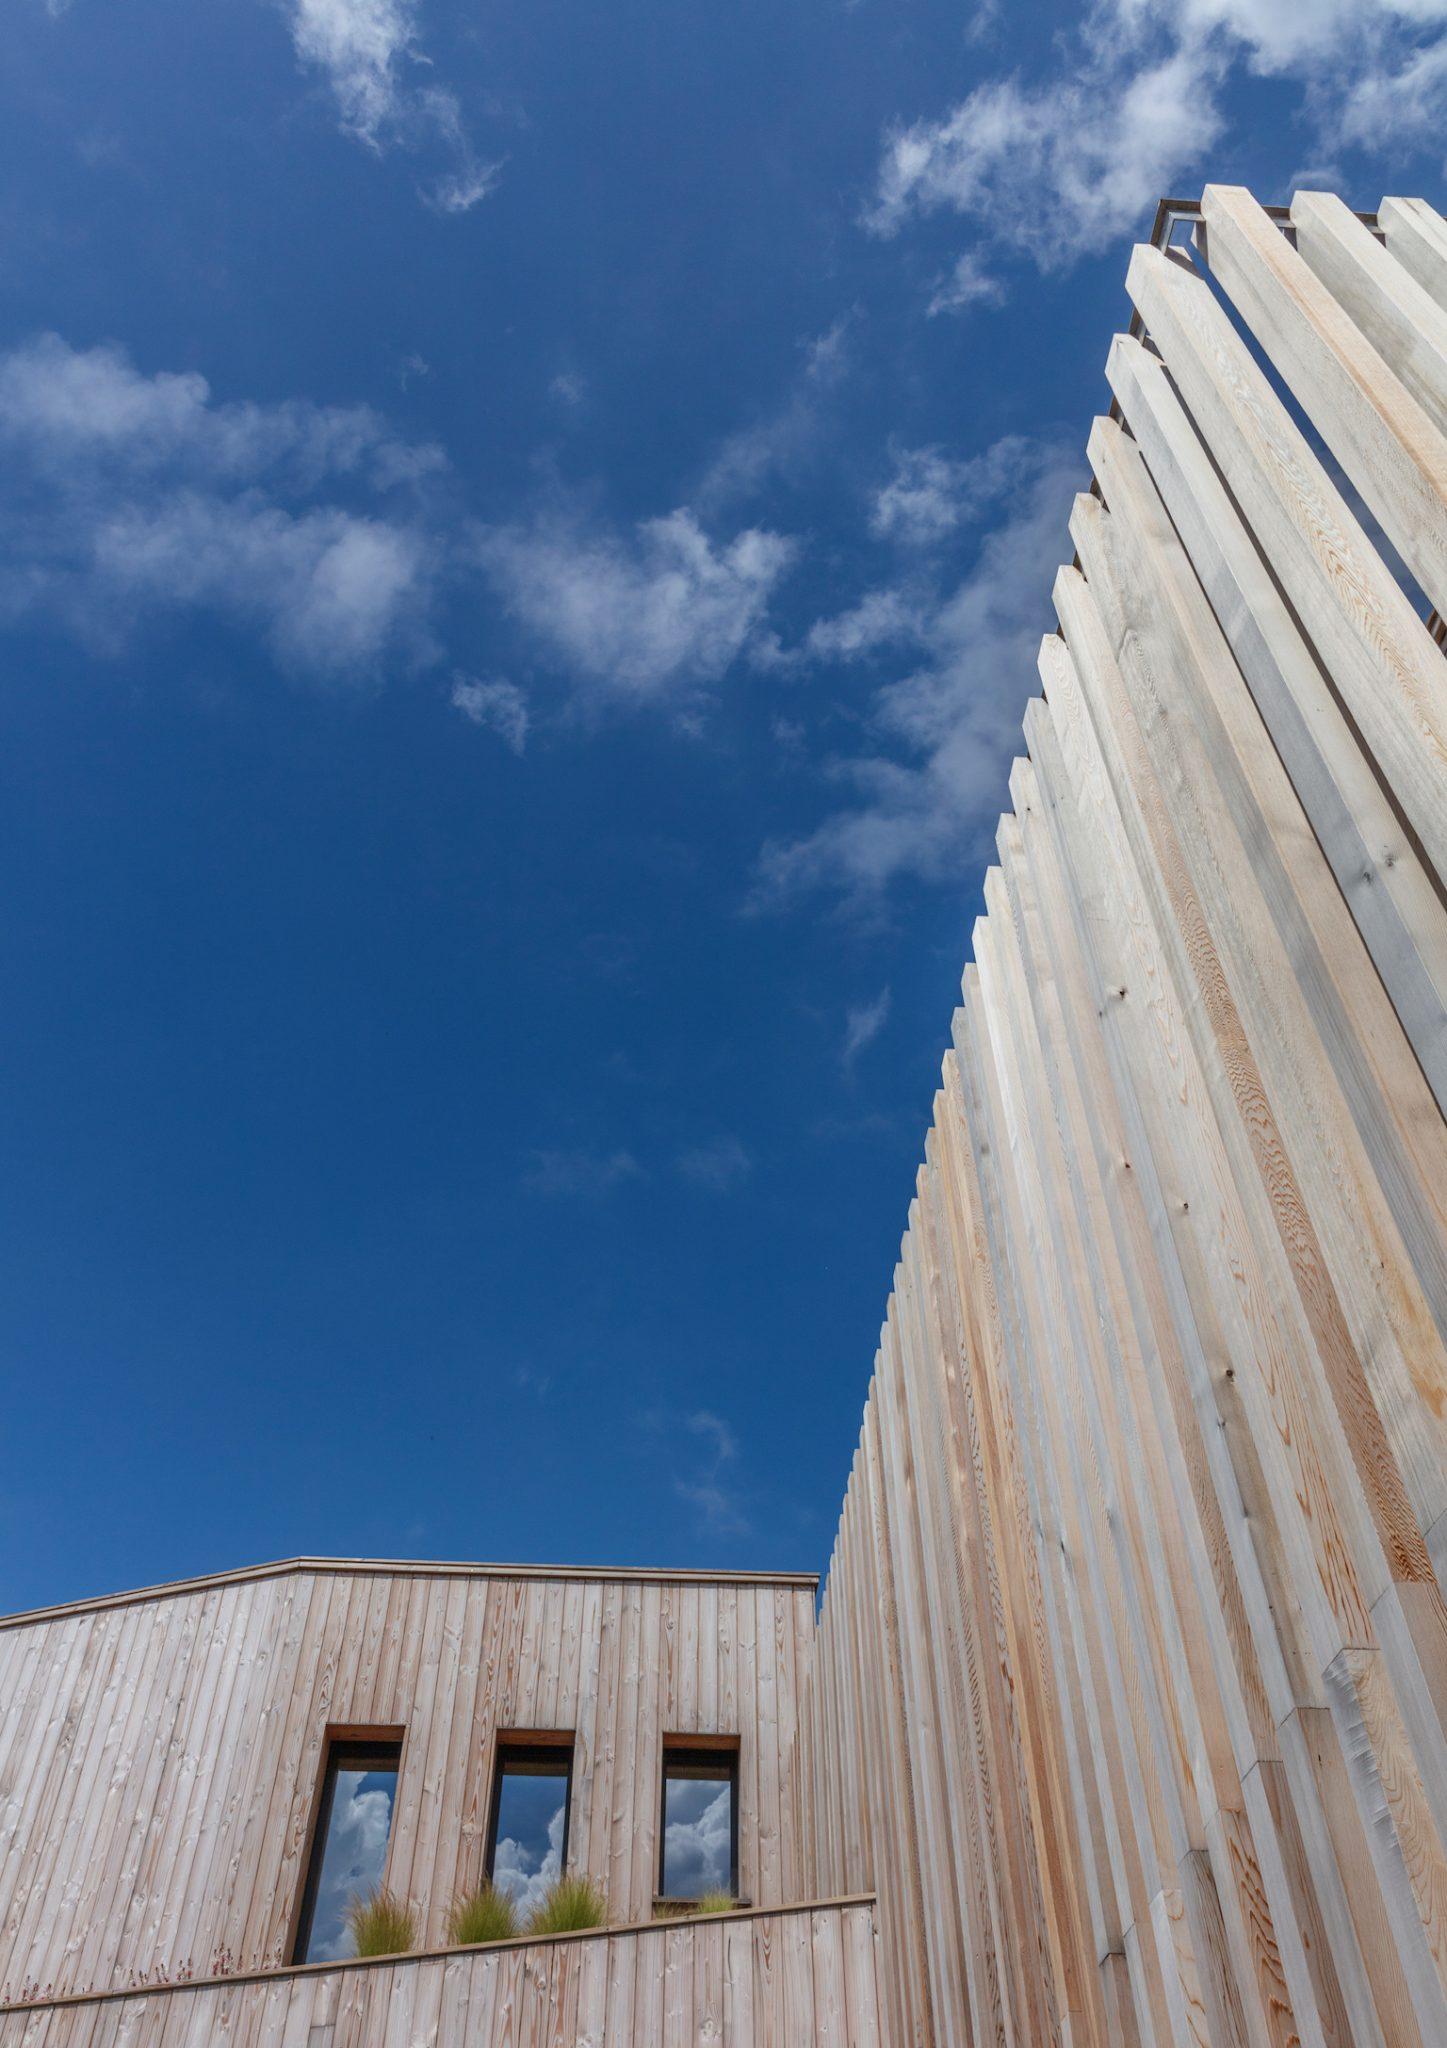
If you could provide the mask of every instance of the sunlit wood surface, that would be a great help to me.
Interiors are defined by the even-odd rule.
[[[1108,351],[1113,413],[1089,438],[1094,491],[1077,499],[1032,702],[900,1257],[835,1550],[805,1710],[816,1877],[823,1890],[878,1885],[884,2030],[890,2043],[1171,2048],[1440,2048],[1447,2040],[1447,1347],[1447,662],[1430,614],[1447,596],[1447,225],[1422,201],[1384,201],[1377,233],[1328,196],[1302,195],[1283,226],[1240,189],[1208,188],[1190,247],[1138,249],[1128,277],[1138,320]]]
[[[400,1726],[405,1731],[385,1881],[414,1907],[420,1946],[441,1946],[454,1898],[481,1880],[497,1732],[555,1730],[576,1733],[568,1864],[601,1884],[615,1923],[648,1921],[657,1889],[662,1751],[665,1736],[720,1733],[739,1737],[740,1892],[757,1906],[792,1904],[815,1895],[804,1867],[792,1786],[798,1676],[813,1652],[813,1581],[491,1571],[302,1563],[20,1620],[0,1628],[0,1993],[5,2001],[276,1967],[288,1961],[329,1728]]]

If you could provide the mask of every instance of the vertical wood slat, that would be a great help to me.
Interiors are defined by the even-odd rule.
[[[406,1736],[388,1853],[387,1881],[414,1904],[423,1943],[440,1942],[454,1897],[480,1880],[497,1733],[539,1725],[575,1732],[571,1866],[599,1880],[616,1923],[645,1920],[656,1892],[661,1744],[666,1733],[715,1733],[740,1739],[740,1836],[752,1904],[785,1905],[809,1896],[801,1836],[794,1820],[798,1734],[794,1695],[813,1655],[810,1593],[793,1582],[520,1577],[375,1568],[251,1575],[0,1629],[7,1681],[0,1703],[0,1782],[10,1846],[0,1871],[0,1989],[10,2000],[41,1989],[57,1995],[286,1963],[329,1726],[403,1726]],[[689,1666],[666,1687],[659,1633],[665,1604]]]
[[[1145,332],[1113,341],[1108,374],[1120,414],[1091,435],[1095,495],[1077,501],[1040,677],[1010,795],[871,1381],[804,1699],[820,1885],[876,1884],[885,2039],[1090,2048],[1408,2048],[1447,2037],[1447,1233],[1447,664],[1396,570],[1329,478],[1344,469],[1431,598],[1447,587],[1447,224],[1421,201],[1383,201],[1380,240],[1331,198],[1299,194],[1286,235],[1243,192],[1208,187],[1196,253],[1137,250],[1129,284]],[[1263,351],[1316,433],[1302,432],[1259,363]]]
[[[212,2048],[223,2039],[244,2048],[645,2048],[875,2048],[880,2048],[873,1912],[868,1902],[833,1902],[776,1913],[756,1912],[516,1945],[428,1954],[381,1964],[143,1991],[108,1999],[0,2013],[0,2048]]]

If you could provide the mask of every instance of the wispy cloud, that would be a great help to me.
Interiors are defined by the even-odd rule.
[[[881,648],[917,639],[920,629],[920,606],[902,589],[886,587],[866,592],[855,605],[831,618],[814,622],[806,638],[804,652],[812,658],[848,661],[871,655]]]
[[[984,538],[970,572],[952,591],[936,592],[920,612],[919,633],[928,657],[922,665],[876,690],[868,713],[869,747],[826,764],[825,774],[850,797],[808,835],[767,843],[759,857],[753,908],[776,907],[819,889],[836,892],[858,911],[877,910],[888,885],[906,874],[932,878],[987,844],[999,807],[999,792],[1032,684],[1037,640],[1050,623],[1051,575],[1066,543],[1069,498],[1084,478],[1078,453],[1051,441],[1015,447],[1007,512]]]
[[[935,445],[893,450],[893,474],[873,495],[869,519],[871,532],[906,556],[926,557],[962,527],[980,521],[1013,485],[1031,480],[1038,467],[1038,447],[1023,436],[1010,435],[970,458],[951,458]],[[891,649],[930,645],[939,631],[940,598],[928,579],[928,562],[910,567],[897,582],[871,588],[848,609],[813,624],[800,647],[780,651],[774,658],[777,665],[790,668],[808,660],[850,662],[876,657]]]
[[[869,523],[874,534],[914,548],[931,546],[948,537],[958,526],[978,519],[997,500],[1023,466],[1028,469],[1032,453],[1030,442],[1022,436],[1004,436],[978,455],[965,459],[951,458],[936,446],[894,450],[894,475],[876,492]]]
[[[675,1489],[678,1495],[695,1509],[702,1525],[711,1533],[723,1536],[743,1536],[751,1533],[751,1523],[734,1492],[714,1481],[691,1481],[680,1478],[675,1480]]]
[[[975,305],[1000,305],[1006,296],[1002,282],[986,270],[977,252],[967,251],[958,257],[950,270],[939,278],[927,307],[929,316],[962,312]]]
[[[584,1149],[544,1148],[533,1151],[523,1177],[524,1186],[533,1193],[548,1196],[600,1197],[625,1184],[646,1178],[643,1169],[630,1151],[595,1152]]]
[[[712,1411],[699,1409],[686,1418],[685,1426],[692,1435],[703,1438],[711,1444],[716,1461],[720,1464],[731,1462],[737,1457],[738,1446],[735,1432],[729,1423]]]
[[[1207,52],[1193,47],[1141,68],[1113,90],[1105,73],[1028,88],[1013,77],[984,83],[941,119],[921,121],[888,136],[870,225],[880,234],[894,234],[910,214],[947,210],[980,222],[986,235],[1029,253],[1043,269],[1059,268],[1128,230],[1216,140],[1222,125],[1212,92],[1219,63]],[[932,305],[941,311],[950,303],[949,283],[937,287]],[[970,251],[963,279],[982,274],[978,251]]]
[[[733,1192],[747,1181],[753,1170],[753,1156],[736,1136],[724,1136],[710,1142],[686,1149],[677,1156],[676,1169],[684,1179],[709,1192],[721,1194]]]
[[[450,167],[434,179],[423,195],[442,212],[466,212],[494,187],[501,165],[479,160],[466,132],[456,94],[434,83],[416,84],[412,77],[429,66],[419,42],[417,0],[281,0],[299,61],[325,74],[343,129],[378,154],[392,143],[416,148],[430,142],[442,144]]]
[[[675,1475],[674,1491],[694,1509],[702,1526],[711,1534],[726,1536],[747,1536],[751,1526],[738,1491],[728,1482],[727,1472],[737,1459],[738,1443],[730,1423],[712,1411],[698,1410],[684,1419],[684,1430],[705,1446],[701,1464],[693,1463],[688,1470]]]
[[[421,494],[445,466],[440,450],[402,441],[371,408],[213,401],[206,379],[193,372],[144,374],[113,344],[78,351],[52,333],[0,354],[0,613],[56,619],[98,648],[119,648],[142,621],[210,609],[259,632],[283,667],[327,677],[371,672],[385,659],[417,660],[430,649],[425,617],[438,555]]]
[[[1441,149],[1447,118],[1447,41],[1447,36],[1403,55],[1395,62],[1365,68],[1353,81],[1345,96],[1340,119],[1340,140],[1366,148],[1379,148],[1383,137],[1392,137],[1398,147],[1425,143]]]
[[[841,1063],[847,1073],[851,1072],[862,1052],[877,1039],[887,1021],[891,1006],[891,989],[886,985],[871,1002],[848,1008],[841,1054]]]
[[[745,499],[779,476],[790,478],[806,465],[819,446],[830,415],[830,400],[849,374],[854,314],[844,314],[823,333],[802,344],[802,362],[782,403],[727,437],[706,470],[694,496],[699,507],[714,512]]]
[[[1447,113],[1447,0],[1096,0],[1067,44],[1060,69],[1028,83],[1015,74],[986,79],[948,111],[888,131],[867,224],[879,234],[894,235],[911,216],[950,211],[973,225],[977,239],[936,286],[929,311],[957,310],[998,297],[999,282],[986,253],[1003,248],[1025,255],[1046,271],[1063,267],[1147,221],[1157,198],[1185,184],[1226,130],[1223,86],[1235,70],[1296,80],[1319,153],[1330,156],[1345,139],[1388,151],[1440,136]]]
[[[472,723],[495,731],[515,754],[521,756],[525,749],[530,726],[530,717],[526,693],[518,686],[504,679],[477,680],[458,672],[454,674],[449,701]]]
[[[488,530],[478,543],[482,565],[508,609],[546,647],[574,681],[575,693],[583,703],[665,704],[687,713],[706,686],[718,680],[758,634],[775,587],[795,557],[791,539],[752,527],[721,543],[710,539],[691,510],[683,508],[622,533],[577,515]]]

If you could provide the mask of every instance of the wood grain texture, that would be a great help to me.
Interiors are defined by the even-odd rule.
[[[430,1953],[371,1964],[316,1967],[0,2010],[0,2048],[210,2048],[222,2040],[232,2048],[606,2048],[752,2048],[765,2038],[780,2048],[879,2048],[873,1903],[849,1898],[776,1912],[757,1911],[672,1925],[617,1929],[494,1948]]]
[[[597,1878],[618,1923],[647,1919],[656,1887],[663,1741],[674,1734],[738,1737],[741,1751],[739,1830],[749,1897],[757,1905],[788,1905],[811,1895],[794,1823],[783,1816],[796,1784],[796,1695],[813,1653],[812,1581],[619,1579],[331,1568],[228,1578],[8,1625],[0,1734],[0,1987],[9,1999],[279,1966],[287,1961],[329,1728],[402,1727],[404,1740],[385,1880],[413,1903],[423,1945],[440,1944],[454,1897],[480,1880],[498,1733],[543,1728],[575,1733],[571,1867]]]
[[[1334,200],[1299,196],[1288,235],[1242,192],[1208,190],[1196,255],[1137,250],[1130,285],[1146,331],[1113,342],[1108,373],[1119,411],[1090,435],[1093,493],[1076,501],[1026,739],[1015,768],[886,1316],[802,1705],[819,1883],[879,1886],[880,2008],[902,2041],[1114,2048],[1393,2048],[1446,2039],[1447,1617],[1439,1581],[1447,1526],[1447,667],[1396,570],[1329,481],[1344,469],[1428,590],[1439,588],[1447,529],[1441,442],[1447,226],[1420,201],[1383,202],[1384,244]],[[1242,327],[1301,404],[1305,432],[1277,397]]]

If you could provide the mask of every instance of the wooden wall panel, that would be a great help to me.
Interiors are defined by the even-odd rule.
[[[623,1930],[332,1968],[309,1968],[240,1981],[145,1989],[110,1997],[0,2012],[0,2048],[215,2048],[399,2048],[552,2048],[695,2048],[753,2048],[765,2039],[776,2048],[880,2048],[872,1906],[863,1900],[829,1902],[777,1913],[757,1912],[674,1926]]]
[[[740,1844],[744,1895],[757,1905],[795,1904],[813,1890],[794,1815],[797,1686],[813,1654],[813,1580],[666,1578],[300,1565],[14,1621],[0,1628],[0,1986],[4,1999],[274,1966],[286,1960],[329,1725],[403,1726],[406,1734],[388,1855],[387,1882],[414,1902],[423,1945],[440,1944],[453,1897],[481,1877],[497,1731],[538,1728],[576,1731],[571,1866],[598,1878],[619,1924],[648,1919],[656,1886],[662,1743],[672,1734],[736,1734],[740,1744]]]
[[[1238,189],[1208,188],[1192,250],[1138,249],[1129,272],[1139,322],[1109,353],[1116,410],[1089,437],[1093,493],[1076,501],[1022,760],[1016,763],[883,1331],[802,1703],[818,1883],[879,1887],[880,2005],[891,2040],[1001,2048],[1138,2043],[1144,2048],[1424,2048],[1447,2037],[1447,1051],[1447,662],[1422,613],[1447,592],[1447,333],[1442,324],[1447,225],[1421,201],[1384,201],[1380,237],[1331,199],[1302,195],[1282,223]],[[1421,586],[1416,590],[1333,479],[1343,473]]]

